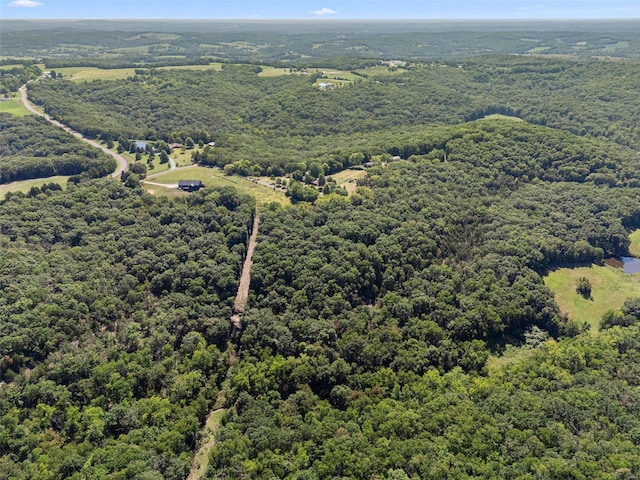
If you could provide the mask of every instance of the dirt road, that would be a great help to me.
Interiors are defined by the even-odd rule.
[[[69,127],[53,119],[48,115],[38,112],[29,102],[26,93],[26,86],[21,86],[20,91],[23,105],[33,114],[43,117],[52,124],[61,128],[67,132],[84,141],[92,146],[101,150],[115,159],[118,163],[118,168],[110,175],[114,178],[117,178],[127,169],[128,163],[125,158],[117,153],[112,151],[92,140],[86,138],[80,133],[75,131]]]
[[[252,258],[256,245],[259,226],[259,217],[256,212],[253,224],[252,230],[248,244],[247,253],[243,266],[238,289],[234,304],[234,311],[239,314],[245,313],[244,312],[248,298],[250,282],[250,272],[252,264]]]

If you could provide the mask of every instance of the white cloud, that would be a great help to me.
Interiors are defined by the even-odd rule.
[[[7,5],[10,7],[21,7],[32,8],[37,7],[43,5],[42,3],[37,1],[31,0],[14,0]]]
[[[322,9],[315,11],[309,13],[312,13],[314,15],[320,16],[336,14],[337,13],[336,11],[329,8],[322,8]]]

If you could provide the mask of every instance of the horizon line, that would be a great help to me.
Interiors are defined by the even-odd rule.
[[[290,21],[305,21],[321,23],[354,21],[363,22],[405,22],[409,21],[420,22],[428,21],[439,22],[457,22],[455,21],[474,22],[497,21],[516,22],[539,21],[546,22],[569,21],[587,22],[594,21],[640,21],[640,17],[625,18],[617,17],[591,17],[587,18],[573,17],[545,18],[424,18],[392,18],[388,19],[374,18],[318,18],[314,17],[282,18],[184,18],[168,17],[146,18],[135,18],[115,17],[107,18],[100,17],[96,18],[90,17],[67,17],[61,18],[0,18],[0,21],[9,21],[13,20],[22,21],[76,21],[80,20],[103,21],[120,21],[124,20],[131,21],[212,21],[239,22]]]

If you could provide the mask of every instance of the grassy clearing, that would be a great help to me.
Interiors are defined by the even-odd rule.
[[[187,168],[171,171],[151,179],[154,183],[171,184],[177,184],[179,180],[201,180],[205,186],[209,187],[232,186],[241,193],[253,196],[256,200],[258,205],[263,205],[271,202],[275,202],[285,205],[290,204],[289,199],[281,192],[275,191],[271,188],[258,184],[244,178],[236,176],[225,176],[223,172],[217,169],[202,167],[191,167]],[[164,188],[153,185],[145,185],[146,190],[155,193],[164,194]]]
[[[336,80],[340,81],[353,82],[357,80],[362,79],[362,77],[353,74],[347,71],[333,70],[324,70],[320,72],[328,79]]]
[[[62,186],[63,189],[66,188],[68,177],[66,176],[55,176],[53,177],[33,179],[9,183],[0,185],[0,199],[2,199],[10,192],[19,192],[26,193],[33,187],[40,187],[45,184],[50,183],[56,183]]]
[[[143,183],[143,187],[145,191],[153,195],[164,196],[169,198],[182,197],[189,195],[190,194],[172,187],[163,187],[156,185],[150,185]],[[155,178],[149,180],[155,182]]]
[[[64,78],[76,81],[85,81],[101,79],[102,80],[112,80],[125,79],[135,75],[135,68],[109,69],[102,69],[94,67],[66,67],[64,68],[55,69],[56,73],[62,73]],[[221,70],[223,64],[215,62],[207,65],[193,65],[160,67],[159,70]]]
[[[201,151],[201,149],[197,148],[192,150],[186,150],[183,152],[179,149],[173,150],[169,157],[175,160],[177,167],[181,167],[188,166],[193,164],[192,159],[192,153]]]
[[[629,251],[631,255],[636,257],[640,257],[640,229],[631,233],[629,236],[631,243],[629,247]]]
[[[553,291],[556,300],[562,312],[566,313],[570,318],[580,322],[585,321],[589,322],[592,332],[597,332],[601,317],[608,310],[621,308],[625,301],[632,298],[640,297],[640,274],[626,275],[622,269],[606,265],[602,266],[592,265],[591,267],[567,268],[559,269],[550,273],[544,280],[546,285]],[[592,285],[591,299],[585,299],[575,291],[577,280],[580,276],[588,278]],[[640,229],[630,233],[631,244],[629,248],[630,254],[640,257]]]
[[[222,70],[222,63],[216,62],[206,65],[194,65],[174,66],[170,66],[160,67],[159,70],[192,70],[196,71],[213,70],[219,71]]]
[[[523,361],[530,357],[535,351],[535,349],[525,346],[517,347],[510,345],[508,345],[504,352],[500,355],[490,355],[487,361],[487,367],[489,374],[500,372],[505,366]]]
[[[518,117],[499,114],[493,114],[485,116],[481,119],[484,120],[507,120],[519,122],[525,121],[524,120]]]
[[[632,275],[624,274],[622,269],[606,265],[602,266],[593,265],[589,267],[564,268],[551,272],[544,280],[546,285],[553,291],[556,301],[562,312],[567,314],[570,319],[580,322],[589,322],[592,332],[597,332],[602,315],[608,310],[621,308],[626,300],[640,296],[640,275]],[[592,293],[590,299],[585,299],[575,291],[577,282],[579,277],[586,277],[592,284]]]
[[[290,72],[288,68],[279,68],[267,66],[263,66],[261,71],[257,76],[264,77],[276,77],[286,75],[298,75],[298,72]]]
[[[363,178],[368,174],[365,170],[354,170],[346,169],[330,176],[336,180],[337,185],[344,187],[350,195],[354,193],[357,187],[356,180]]]
[[[225,413],[225,409],[219,409],[210,413],[207,419],[202,435],[206,440],[195,455],[192,468],[187,480],[197,480],[205,478],[208,466],[208,459],[210,451],[215,444],[215,434],[220,426]]]
[[[99,79],[106,80],[111,80],[124,79],[135,75],[135,69],[131,68],[115,69],[102,69],[94,67],[67,67],[63,68],[55,69],[56,73],[62,73],[63,77],[64,78],[76,81],[86,81]]]
[[[355,70],[359,73],[369,76],[393,75],[397,75],[406,72],[406,70],[401,68],[395,68],[397,69],[390,68],[386,66],[378,66],[361,69]]]
[[[180,149],[174,149],[169,156],[175,161],[177,167],[183,167],[193,165],[192,158],[192,152],[199,151],[202,149],[197,148],[192,150],[185,150],[184,152]],[[170,164],[160,164],[160,157],[157,152],[153,162],[154,166],[154,169],[149,171],[149,174],[158,173],[170,169]],[[135,154],[124,151],[121,155],[130,163],[135,162]],[[146,163],[149,154],[143,153],[142,160],[139,160]],[[137,140],[141,142],[146,140]]]
[[[152,174],[167,171],[170,169],[170,163],[161,164],[159,155],[155,155],[153,162],[152,160],[153,168],[148,167],[148,174]],[[146,163],[146,159],[141,160]]]
[[[24,106],[19,96],[12,94],[9,100],[0,102],[0,112],[9,113],[16,116],[21,116],[32,115]]]

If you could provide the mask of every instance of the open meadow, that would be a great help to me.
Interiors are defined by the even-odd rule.
[[[160,184],[173,185],[177,184],[179,180],[200,180],[207,187],[233,186],[239,193],[252,195],[260,206],[273,201],[282,205],[290,204],[289,199],[281,192],[238,176],[225,176],[223,172],[218,169],[202,167],[188,167],[190,168],[179,169],[156,176],[148,181]],[[168,194],[172,196],[183,194],[174,187],[160,187],[157,185],[144,184],[145,189],[156,194]]]
[[[31,188],[36,187],[40,187],[45,184],[50,183],[57,183],[64,189],[66,186],[68,178],[67,176],[52,176],[54,177],[32,179],[28,180],[14,182],[6,184],[0,184],[0,199],[2,199],[10,192],[17,192],[28,193]]]
[[[0,112],[9,113],[16,116],[23,116],[30,115],[30,113],[24,106],[18,94],[13,94],[8,100],[4,101],[0,101]]]
[[[568,268],[562,268],[552,271],[544,279],[545,284],[553,291],[556,301],[562,312],[568,315],[570,319],[589,323],[592,332],[597,332],[603,314],[609,310],[616,310],[621,308],[625,301],[640,296],[640,274],[625,274],[622,269],[607,265],[592,265],[588,267]],[[591,282],[592,288],[591,297],[587,299],[575,291],[577,282],[580,277],[585,277]],[[634,243],[634,251],[637,251],[638,245]],[[636,239],[639,232],[635,232]]]
[[[56,73],[62,74],[62,78],[78,81],[103,80],[114,80],[125,79],[134,76],[136,73],[134,68],[121,68],[109,69],[85,66],[79,67],[65,67],[55,69]],[[159,67],[158,70],[194,70],[198,71],[211,70],[221,70],[222,64],[217,61],[207,65],[191,65],[171,66]]]

